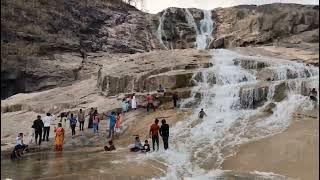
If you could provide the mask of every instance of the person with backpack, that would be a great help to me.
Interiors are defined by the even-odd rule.
[[[161,122],[162,124],[160,128],[160,132],[159,130],[161,136],[163,140],[164,148],[166,150],[168,149],[168,145],[169,131],[169,126],[170,125],[166,124],[166,120],[164,118]]]
[[[69,118],[71,130],[72,130],[72,135],[73,137],[76,133],[75,128],[77,123],[77,119],[72,115],[74,114],[71,114],[70,118]]]
[[[36,120],[34,120],[32,127],[34,129],[35,135],[35,143],[37,144],[38,137],[39,137],[39,141],[38,143],[39,147],[41,145],[42,135],[42,130],[44,126],[44,124],[42,120],[41,121],[41,117],[42,116],[38,115]]]

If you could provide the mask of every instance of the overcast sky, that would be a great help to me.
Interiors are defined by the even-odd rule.
[[[168,7],[177,7],[188,8],[192,7],[202,9],[213,9],[219,7],[226,7],[233,6],[241,4],[255,4],[257,5],[273,3],[277,2],[277,3],[281,2],[282,3],[288,3],[309,4],[319,4],[319,0],[144,0],[144,9],[145,9],[150,13],[155,13],[159,12]],[[140,9],[139,4],[138,7]]]

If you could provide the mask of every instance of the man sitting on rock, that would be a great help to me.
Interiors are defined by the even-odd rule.
[[[15,152],[17,157],[21,157],[22,153],[23,155],[23,151],[24,151],[28,152],[28,145],[25,145],[23,142],[23,133],[19,133],[17,138],[16,139],[16,145],[14,149]]]

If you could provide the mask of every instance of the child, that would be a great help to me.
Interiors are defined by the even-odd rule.
[[[132,152],[137,152],[141,150],[143,148],[139,138],[139,136],[136,136],[134,144],[134,147],[129,150]]]
[[[111,151],[116,150],[115,146],[113,144],[112,140],[110,140],[109,143],[110,146],[109,147],[107,146],[104,147],[105,151]]]
[[[148,144],[148,140],[145,140],[145,143],[142,149],[140,150],[143,152],[149,152],[150,150],[150,145]]]

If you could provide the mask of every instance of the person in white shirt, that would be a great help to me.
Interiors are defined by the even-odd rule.
[[[14,149],[17,154],[15,155],[20,156],[21,156],[21,153],[22,155],[24,150],[28,151],[28,145],[25,145],[23,142],[23,133],[19,133],[17,138],[16,139],[16,144],[15,149]]]
[[[136,100],[135,93],[133,93],[131,101],[131,105],[132,109],[136,110],[137,106],[137,101]]]
[[[50,113],[47,113],[45,117],[42,118],[42,119],[44,126],[43,131],[44,133],[43,132],[43,137],[42,141],[49,141],[49,135],[51,122],[53,118]]]

